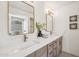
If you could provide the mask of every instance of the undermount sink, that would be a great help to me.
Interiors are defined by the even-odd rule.
[[[34,40],[32,41],[27,41],[23,43],[25,44],[22,44],[16,47],[11,47],[0,49],[1,50],[2,50],[0,53],[1,54],[7,54],[17,53],[17,52],[25,50],[35,45],[39,44],[39,42]],[[11,53],[9,53],[9,52],[10,52]]]
[[[25,42],[25,43],[21,45],[13,51],[13,53],[17,53],[17,52],[25,50],[37,44],[39,44],[39,42],[35,41],[28,41],[30,42]]]
[[[28,42],[27,42],[20,46],[21,47],[17,49],[21,50],[24,50],[33,46],[39,43],[40,42],[34,41],[30,41]]]

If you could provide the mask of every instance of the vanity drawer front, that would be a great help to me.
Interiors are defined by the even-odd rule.
[[[52,47],[53,45],[56,46],[57,44],[57,40],[54,41],[48,44],[49,47]]]
[[[48,45],[48,49],[51,50],[52,48],[56,48],[57,46],[57,40],[54,41],[49,44]]]

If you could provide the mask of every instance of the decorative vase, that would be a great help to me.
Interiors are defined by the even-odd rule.
[[[42,37],[42,34],[40,29],[38,32],[38,37]]]

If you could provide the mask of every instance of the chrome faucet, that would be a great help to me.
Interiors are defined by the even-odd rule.
[[[24,41],[25,43],[27,38],[28,40],[28,38],[25,34],[24,37]]]

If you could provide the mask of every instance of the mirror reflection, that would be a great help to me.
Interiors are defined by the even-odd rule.
[[[9,34],[14,35],[19,35],[29,33],[33,33],[34,31],[34,7],[24,2],[17,1],[19,2],[15,1],[10,1],[9,4]]]
[[[46,28],[49,33],[50,31],[50,34],[52,34],[53,28],[53,11],[50,7],[49,9],[46,9],[46,13],[47,11],[46,16]]]

